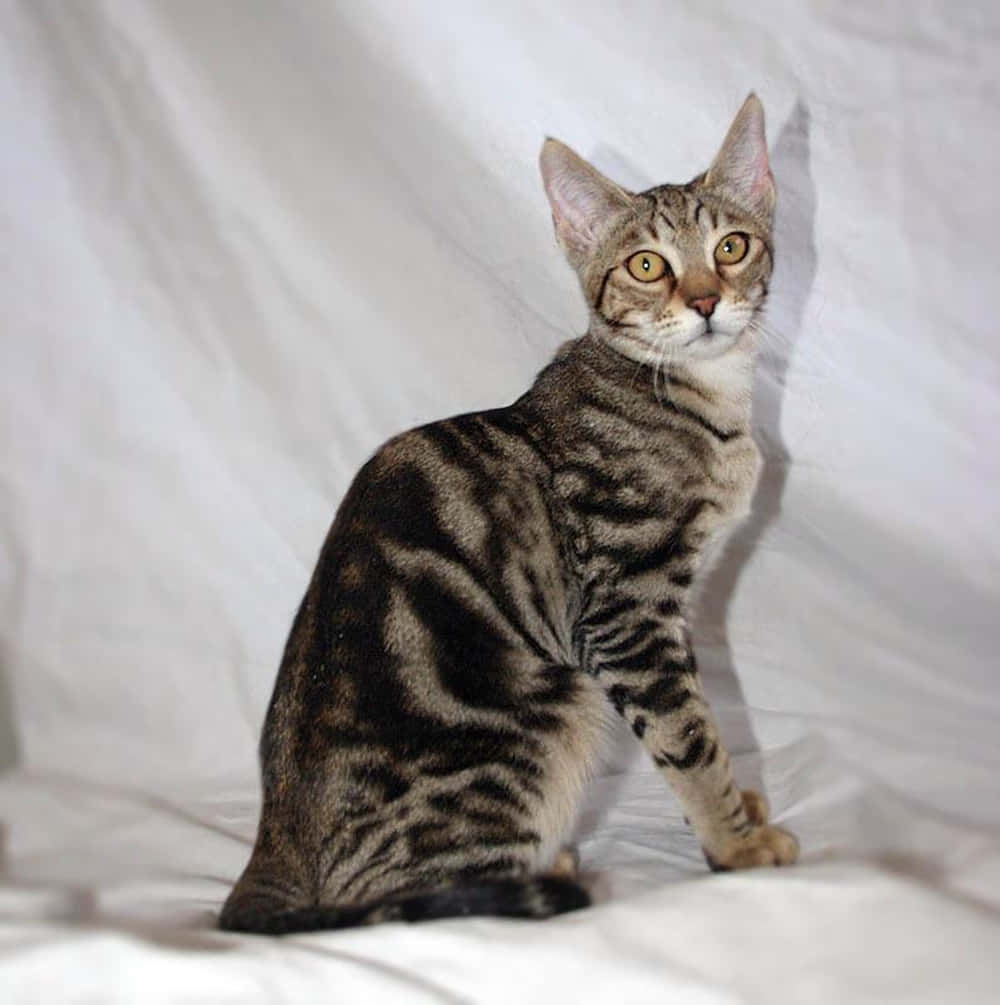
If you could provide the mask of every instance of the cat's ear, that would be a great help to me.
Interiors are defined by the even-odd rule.
[[[593,252],[605,227],[617,216],[632,207],[630,193],[605,177],[566,145],[549,137],[542,147],[539,160],[544,186],[551,207],[556,236],[574,267],[581,266]]]
[[[763,105],[752,91],[734,120],[716,157],[704,178],[704,185],[720,191],[736,203],[767,219],[772,217],[776,197],[774,181],[770,169],[766,143]]]

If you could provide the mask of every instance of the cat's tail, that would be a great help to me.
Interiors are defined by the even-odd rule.
[[[551,874],[523,878],[500,878],[478,882],[474,885],[458,885],[424,893],[406,894],[372,904],[356,906],[333,906],[285,907],[271,899],[252,895],[231,897],[225,905],[219,920],[219,928],[228,931],[275,935],[367,925],[390,921],[412,922],[462,916],[493,916],[530,919],[541,919],[588,906],[592,900],[582,885],[569,878]]]

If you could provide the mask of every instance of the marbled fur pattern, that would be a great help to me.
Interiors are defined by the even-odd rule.
[[[717,165],[687,186],[665,186],[632,196],[608,182],[564,148],[547,145],[542,164],[559,235],[591,307],[590,331],[563,346],[524,396],[508,408],[455,417],[402,434],[384,445],[358,474],[338,511],[287,643],[262,737],[263,809],[253,856],[222,912],[224,928],[271,932],[469,913],[541,917],[589,902],[563,852],[584,787],[599,760],[609,714],[623,716],[674,789],[714,868],[787,863],[795,858],[795,840],[767,824],[764,800],[735,787],[718,730],[701,690],[687,626],[691,591],[706,546],[728,523],[747,512],[760,461],[749,432],[754,317],[763,304],[771,269],[770,205],[758,170],[747,206]],[[630,277],[623,262],[637,249],[655,251],[671,264],[673,276],[646,287]],[[715,268],[711,251],[730,229],[752,237],[752,253],[742,268]],[[703,295],[720,295],[714,332],[685,302]],[[563,183],[598,216],[580,216],[558,188]],[[740,116],[759,115],[751,97]]]

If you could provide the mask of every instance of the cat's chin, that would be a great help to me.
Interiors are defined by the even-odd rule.
[[[692,338],[676,352],[676,357],[680,359],[710,359],[719,357],[746,343],[748,332],[747,327],[734,332],[715,329],[710,329]]]
[[[647,334],[612,335],[607,342],[621,354],[642,364],[655,364],[660,358],[678,362],[716,359],[738,348],[742,348],[749,344],[751,330],[749,325],[734,332],[719,328],[704,328],[699,332],[664,341],[654,331]]]

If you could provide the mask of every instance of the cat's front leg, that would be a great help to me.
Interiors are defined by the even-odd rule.
[[[769,824],[766,800],[755,792],[739,790],[732,776],[729,756],[724,747],[714,718],[702,693],[687,631],[680,616],[666,619],[652,618],[629,619],[631,624],[592,640],[589,661],[616,710],[624,717],[653,758],[681,802],[684,813],[699,838],[708,864],[716,870],[790,864],[797,859],[797,842],[790,834]]]

